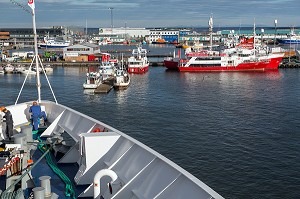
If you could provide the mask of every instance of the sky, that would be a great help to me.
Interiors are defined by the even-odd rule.
[[[98,28],[111,27],[112,23],[114,27],[148,28],[159,27],[207,27],[209,18],[212,15],[214,19],[214,28],[219,27],[231,27],[252,26],[255,20],[256,26],[265,27],[275,27],[274,20],[277,19],[277,27],[296,27],[300,26],[300,0],[35,0],[37,28],[56,26]],[[32,20],[31,15],[19,6],[12,3],[14,1],[24,6],[28,10],[30,10],[26,0],[0,0],[0,27],[4,28],[19,27],[27,28],[32,27]]]

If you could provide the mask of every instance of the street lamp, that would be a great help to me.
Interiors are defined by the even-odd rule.
[[[275,47],[276,41],[277,27],[277,19],[274,20],[275,30],[274,43],[274,49]]]

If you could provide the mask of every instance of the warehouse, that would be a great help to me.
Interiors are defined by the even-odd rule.
[[[100,52],[100,47],[97,45],[89,43],[83,43],[81,44],[77,44],[63,48],[63,57],[65,61],[80,62],[94,61],[95,59],[94,53],[95,54],[99,54]]]

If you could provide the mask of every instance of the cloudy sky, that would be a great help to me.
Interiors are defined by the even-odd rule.
[[[255,19],[257,26],[269,26],[274,27],[274,19],[278,20],[277,27],[288,27],[300,25],[300,0],[36,0],[36,17],[37,27],[64,26],[76,26],[83,27],[87,26],[92,28],[107,27],[111,27],[111,16],[113,19],[113,26],[116,27],[133,27],[167,27],[182,26],[207,27],[209,17],[213,12],[214,22],[214,27],[234,26],[238,27],[252,25]],[[32,22],[31,15],[12,3],[14,1],[23,5],[28,9],[30,9],[27,5],[27,0],[0,0],[0,27],[32,27]],[[109,8],[113,8],[112,15]]]

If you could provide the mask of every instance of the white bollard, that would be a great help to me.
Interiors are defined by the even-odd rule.
[[[50,181],[51,177],[49,176],[43,176],[39,177],[39,179],[41,184],[41,188],[42,186],[45,190],[45,197],[49,197],[51,194],[51,185]]]
[[[45,189],[42,187],[36,187],[31,190],[34,192],[34,199],[44,199],[45,197]]]
[[[94,177],[94,184],[93,182],[94,190],[94,199],[100,199],[101,195],[100,186],[100,179],[104,176],[108,176],[112,179],[111,183],[117,179],[118,178],[117,174],[113,171],[109,169],[105,169],[98,171]]]

